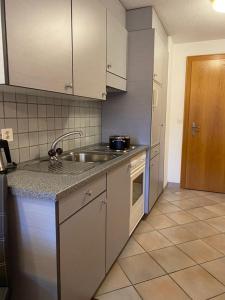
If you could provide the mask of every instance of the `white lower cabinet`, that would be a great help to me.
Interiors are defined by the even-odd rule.
[[[61,290],[61,300],[90,300],[103,279],[105,275],[105,255],[106,205],[106,195],[105,192],[60,225],[60,268]]]
[[[59,203],[59,218],[60,222],[59,229],[60,251],[59,250],[60,261],[61,300],[71,300],[75,299],[84,300],[90,300],[112,265],[119,255],[129,238],[130,202],[130,173],[129,169],[130,161],[120,166],[109,171],[106,176],[107,180],[105,182],[105,177],[101,177],[82,187]],[[87,198],[90,193],[95,197],[102,192],[103,193],[93,200]],[[105,193],[104,190],[107,185],[107,190]],[[71,210],[71,216],[68,215]],[[86,206],[83,206],[84,202]]]
[[[59,225],[60,255],[60,271],[61,293],[61,300],[71,300],[75,299],[84,300],[90,300],[105,276],[119,255],[129,238],[130,204],[130,171],[129,169],[130,161],[122,165],[113,169],[107,173],[107,185],[103,176],[95,180],[90,183],[63,200],[59,204],[59,219],[62,223]],[[107,190],[91,202],[86,195],[91,193],[94,198],[107,186]],[[70,209],[72,216],[68,215]],[[81,206],[83,202],[87,206]],[[79,204],[80,210],[77,211]]]
[[[120,254],[129,238],[130,202],[130,162],[129,160],[116,167],[112,168],[107,172],[80,186],[73,192],[69,193],[57,201],[45,199],[29,198],[12,198],[10,202],[10,226],[9,230],[13,245],[10,249],[10,258],[16,271],[13,274],[12,282],[13,300],[91,300],[112,265]]]
[[[106,271],[108,271],[118,256],[125,245],[129,238],[129,231],[130,209],[130,183],[129,162],[111,171],[107,175],[107,220],[106,243]]]

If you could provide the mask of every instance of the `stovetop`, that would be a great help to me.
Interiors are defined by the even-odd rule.
[[[91,151],[101,152],[110,153],[127,153],[135,149],[137,147],[135,146],[129,146],[131,147],[125,150],[115,150],[110,148],[109,145],[105,144],[101,144],[103,145],[99,145],[91,147]]]

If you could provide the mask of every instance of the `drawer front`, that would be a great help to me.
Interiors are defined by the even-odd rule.
[[[158,155],[160,152],[160,144],[156,146],[151,148],[151,159]]]
[[[106,190],[106,175],[104,175],[92,181],[81,187],[76,191],[64,198],[59,200],[59,224],[72,215],[95,198],[100,194]]]

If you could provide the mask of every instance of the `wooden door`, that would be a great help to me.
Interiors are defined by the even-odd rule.
[[[7,36],[8,59],[9,79],[9,84],[11,85],[37,89],[63,93],[72,94],[72,88],[70,87],[72,83],[72,51],[71,28],[71,0],[62,0],[8,0],[5,1]]]
[[[189,57],[187,61],[186,99],[185,108],[184,129],[183,150],[181,184],[183,188],[186,188],[206,191],[219,192],[225,192],[225,55],[212,55],[208,56]]]
[[[126,29],[108,12],[107,15],[107,71],[114,74],[119,76],[125,79],[127,78],[127,47],[128,33]]]
[[[60,268],[61,290],[61,300],[68,300],[75,299],[84,300],[91,299],[103,279],[105,275],[105,251],[106,209],[106,194],[104,193],[98,197],[67,220],[60,225]]]
[[[106,8],[101,4],[99,0],[72,0],[73,24],[73,60],[74,90],[76,95],[80,96],[105,100],[106,98]]]

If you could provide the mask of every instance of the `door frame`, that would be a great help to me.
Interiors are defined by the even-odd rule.
[[[183,132],[182,152],[181,169],[181,173],[180,184],[181,188],[187,188],[186,185],[186,177],[187,157],[188,143],[189,121],[190,100],[191,88],[192,63],[193,61],[206,60],[212,60],[225,59],[225,54],[213,54],[209,55],[189,56],[188,55],[186,62],[186,72],[185,93],[184,111]]]

